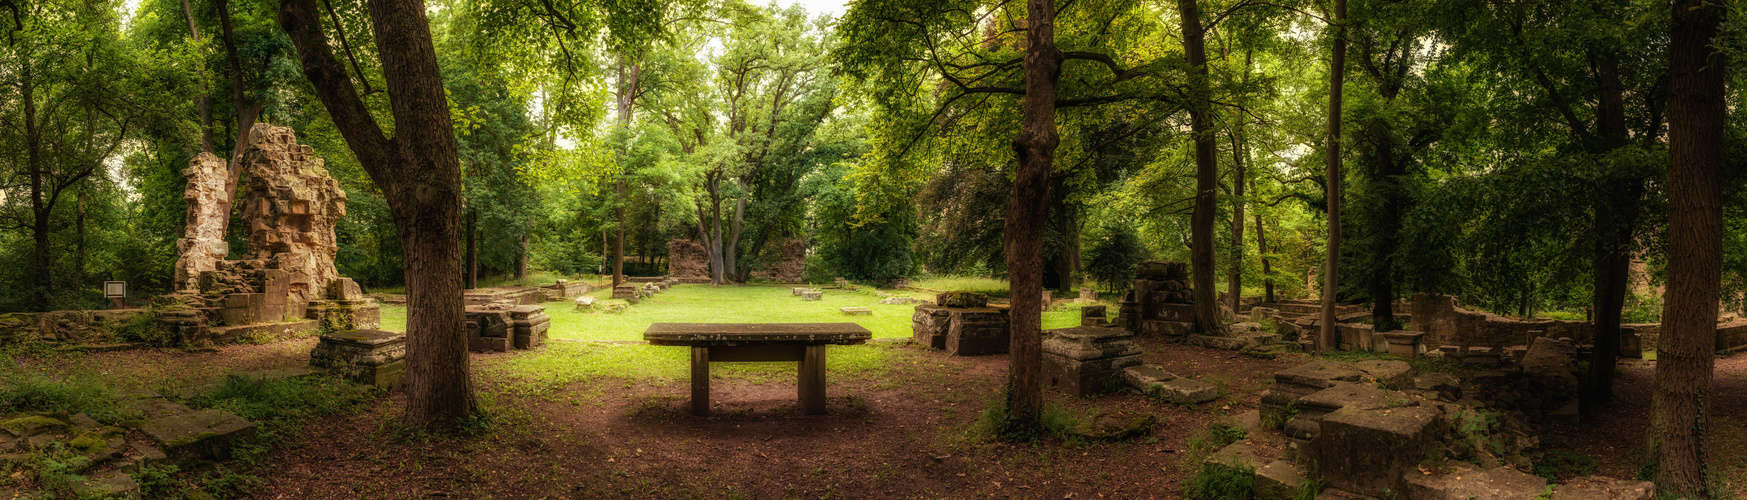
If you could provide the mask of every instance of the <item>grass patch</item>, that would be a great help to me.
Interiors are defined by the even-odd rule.
[[[498,383],[497,388],[501,393],[517,396],[540,396],[555,400],[568,385],[608,377],[621,379],[624,385],[641,384],[669,385],[690,378],[690,349],[681,347],[641,345],[608,345],[573,342],[551,342],[543,348],[485,363],[478,367],[479,374]],[[892,343],[828,347],[827,376],[829,380],[882,379],[898,366],[917,363],[915,352],[896,348]],[[794,381],[796,366],[795,362],[711,363],[712,377],[739,378],[757,383]]]
[[[1347,362],[1355,362],[1373,360],[1392,360],[1397,359],[1385,353],[1381,353],[1368,351],[1346,350],[1336,350],[1334,351],[1321,354],[1317,356],[1330,361]]]
[[[953,291],[965,291],[983,293],[996,297],[1009,297],[1010,283],[1006,280],[1001,280],[987,277],[965,276],[931,276],[909,281],[910,286],[934,290]]]
[[[210,390],[200,392],[188,398],[185,404],[195,409],[214,408],[228,411],[258,425],[258,438],[267,441],[277,439],[277,435],[314,419],[350,411],[382,393],[372,386],[358,385],[337,377],[320,375],[303,377],[255,381],[234,375],[226,377]]]
[[[1247,436],[1247,431],[1228,422],[1220,421],[1215,421],[1206,428],[1192,435],[1188,443],[1188,452],[1185,458],[1191,462],[1201,462],[1219,450],[1243,439]]]
[[[0,378],[0,415],[21,412],[65,412],[70,414],[85,413],[93,418],[106,423],[115,423],[139,418],[140,414],[129,406],[122,404],[123,399],[115,388],[94,377],[81,374],[71,374],[64,376],[53,376],[30,373],[16,373]]]
[[[1255,476],[1254,468],[1246,467],[1233,467],[1204,461],[1197,472],[1185,484],[1183,493],[1185,498],[1196,500],[1246,500],[1251,498]]]
[[[820,301],[803,301],[784,286],[734,286],[714,287],[707,285],[681,284],[632,306],[621,314],[605,314],[575,311],[572,302],[547,302],[545,306],[553,324],[548,334],[555,339],[602,340],[642,340],[642,334],[651,324],[659,322],[766,323],[815,323],[852,322],[869,329],[875,338],[901,338],[912,336],[911,321],[915,306],[879,304],[881,297],[866,288],[856,291],[828,289]],[[1078,308],[1044,312],[1044,328],[1064,328],[1080,324]],[[382,311],[383,329],[404,331],[406,322],[405,306],[383,306]],[[867,307],[874,313],[867,316],[845,316],[842,307]],[[590,293],[603,300],[610,298],[610,289]],[[900,291],[899,295],[924,295]]]

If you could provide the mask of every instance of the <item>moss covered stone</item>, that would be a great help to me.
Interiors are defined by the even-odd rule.
[[[23,437],[47,433],[64,433],[69,430],[70,424],[63,420],[41,415],[31,415],[0,422],[0,428],[18,437]]]

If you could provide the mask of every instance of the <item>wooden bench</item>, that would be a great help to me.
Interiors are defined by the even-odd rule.
[[[653,323],[644,334],[644,339],[652,345],[687,346],[692,348],[691,365],[692,414],[701,416],[709,414],[709,362],[746,362],[799,361],[797,392],[801,406],[806,414],[824,414],[826,409],[826,346],[861,344],[871,339],[871,331],[853,323]]]

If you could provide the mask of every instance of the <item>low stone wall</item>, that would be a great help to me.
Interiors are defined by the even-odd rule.
[[[1569,338],[1580,344],[1591,344],[1594,340],[1594,325],[1588,322],[1551,320],[1516,320],[1490,313],[1471,311],[1460,307],[1456,298],[1448,295],[1415,294],[1412,304],[1413,325],[1415,330],[1425,332],[1427,346],[1452,345],[1467,347],[1490,347],[1498,349],[1509,346],[1531,344],[1536,337]]]
[[[1747,348],[1747,320],[1742,320],[1720,325],[1717,331],[1716,348],[1719,352],[1731,352],[1742,349]]]
[[[39,313],[14,313],[0,314],[0,343],[10,343],[34,341],[80,343],[106,338],[115,330],[137,316],[149,314],[148,309],[117,309],[113,310],[76,310]]]
[[[771,254],[769,260],[760,263],[749,273],[751,277],[778,282],[793,283],[800,282],[805,267],[806,249],[805,242],[800,240],[790,240],[776,244],[767,250],[766,254]]]
[[[471,306],[504,302],[519,305],[539,304],[545,301],[546,295],[543,288],[531,287],[492,287],[488,288],[470,289],[464,291],[465,303]]]

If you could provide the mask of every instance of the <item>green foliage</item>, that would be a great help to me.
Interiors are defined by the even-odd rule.
[[[116,389],[94,377],[84,374],[45,375],[29,372],[19,371],[5,374],[0,380],[0,414],[20,412],[65,412],[70,414],[85,413],[100,421],[113,423],[139,418],[139,413],[126,404]]]
[[[223,409],[255,423],[258,427],[257,440],[270,446],[277,443],[283,433],[318,418],[349,411],[380,396],[379,390],[369,386],[358,385],[336,377],[322,375],[264,380],[252,380],[231,374],[211,389],[189,397],[186,403],[191,407]],[[246,460],[253,454],[244,454]]]
[[[142,497],[151,498],[170,498],[180,490],[180,482],[173,478],[182,471],[178,466],[166,464],[141,466],[137,471],[129,474],[139,484]]]
[[[1233,467],[1207,462],[1202,462],[1199,470],[1183,486],[1183,494],[1185,498],[1197,500],[1244,500],[1249,499],[1253,489],[1255,473],[1251,467]]]
[[[1137,232],[1127,224],[1108,222],[1100,227],[1100,235],[1094,238],[1086,253],[1085,271],[1088,277],[1102,284],[1105,290],[1116,293],[1121,293],[1127,290],[1132,284],[1136,264],[1148,258],[1148,252],[1142,243]]]

